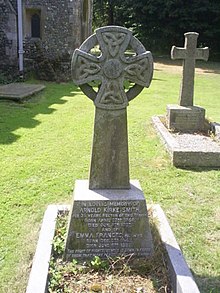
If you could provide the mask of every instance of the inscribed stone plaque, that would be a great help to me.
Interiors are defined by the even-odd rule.
[[[74,200],[70,216],[69,228],[70,234],[68,235],[65,254],[65,257],[68,261],[74,258],[81,259],[90,259],[97,255],[103,258],[124,255],[133,255],[137,257],[149,257],[152,253],[152,240],[149,225],[145,198],[137,180],[131,181],[131,189],[127,190],[110,190],[106,189],[100,190],[89,190],[88,180],[77,180],[75,185]]]
[[[189,107],[185,107],[177,105],[167,105],[167,125],[168,129],[171,129],[176,131],[187,132],[191,132],[202,131],[206,129],[205,126],[205,109],[200,107],[193,106]]]

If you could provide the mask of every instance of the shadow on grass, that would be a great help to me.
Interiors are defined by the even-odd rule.
[[[197,173],[208,172],[215,170],[218,171],[220,170],[220,167],[183,167],[179,166],[177,167],[176,165],[176,168],[183,170],[197,172]]]
[[[33,96],[29,99],[19,103],[11,101],[3,100],[0,101],[0,144],[11,144],[21,137],[13,132],[20,128],[33,128],[39,125],[40,123],[35,117],[36,115],[41,114],[50,114],[57,110],[52,108],[51,105],[56,104],[63,104],[67,102],[62,98],[65,96],[73,97],[80,91],[77,87],[70,83],[62,84],[49,83],[45,83],[46,87],[43,92],[37,94]]]
[[[200,292],[201,293],[219,293],[220,291],[220,276],[213,277],[211,276],[205,276],[197,275],[192,272],[199,288]]]
[[[166,81],[163,79],[153,78],[153,81]]]

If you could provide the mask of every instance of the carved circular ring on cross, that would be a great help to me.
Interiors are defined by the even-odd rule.
[[[109,110],[113,110],[126,108],[129,101],[133,99],[141,92],[144,87],[149,87],[153,74],[153,60],[151,52],[146,50],[139,40],[132,35],[131,31],[125,28],[117,26],[108,26],[97,29],[94,34],[89,37],[80,47],[74,51],[71,67],[73,80],[75,84],[80,86],[81,90],[92,100],[93,100],[96,107]],[[101,83],[96,92],[91,84],[91,83],[98,81]],[[126,80],[133,84],[126,92],[124,85]],[[100,47],[101,54],[97,55],[96,52],[97,47]],[[132,51],[135,54],[128,54]]]

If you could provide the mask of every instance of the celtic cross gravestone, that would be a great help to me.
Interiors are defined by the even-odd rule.
[[[90,37],[79,49],[75,51],[72,62],[72,70],[73,80],[89,98],[93,100],[96,107],[93,144],[92,157],[90,171],[90,183],[89,185],[91,189],[100,188],[129,188],[129,172],[128,153],[127,130],[127,118],[126,109],[128,102],[137,96],[144,87],[148,87],[152,79],[153,65],[151,53],[146,51],[142,44],[135,38],[129,30],[118,27],[104,27],[106,28],[97,29],[95,34]],[[96,93],[88,83],[95,80],[102,83]],[[125,93],[124,84],[124,80],[128,80],[136,84]],[[91,49],[99,45],[102,53],[98,56],[91,55]],[[127,57],[124,53],[129,46],[135,52],[136,56]]]
[[[152,252],[152,243],[145,198],[137,180],[130,180],[129,175],[128,148],[127,121],[127,104],[138,95],[144,87],[149,87],[153,72],[153,62],[151,53],[146,51],[143,45],[134,37],[130,31],[124,28],[115,26],[108,26],[96,30],[95,34],[88,38],[74,53],[72,60],[72,72],[73,80],[94,103],[96,108],[95,117],[93,142],[89,181],[77,180],[75,185],[74,198],[70,218],[65,253],[65,259],[80,258],[90,258],[96,255],[103,257],[110,256],[117,256],[123,254],[133,254],[137,256],[149,256]],[[126,92],[124,85],[126,80],[133,84]],[[99,85],[96,89],[90,84],[99,81]],[[101,54],[94,53],[98,45]]]
[[[194,87],[195,65],[196,60],[203,60],[208,61],[209,51],[208,47],[202,48],[197,48],[197,39],[199,34],[195,32],[189,32],[184,34],[185,38],[185,43],[184,48],[173,46],[171,50],[171,59],[183,59],[183,70],[181,86],[180,92],[179,105],[167,105],[168,117],[168,128],[170,128],[179,131],[188,132],[199,131],[205,130],[205,109],[198,107],[194,106],[194,100],[193,102],[194,92]]]

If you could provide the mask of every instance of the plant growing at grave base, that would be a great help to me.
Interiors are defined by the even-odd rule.
[[[109,268],[109,264],[108,261],[104,260],[103,260],[98,256],[94,256],[93,260],[91,260],[90,265],[91,263],[91,268],[98,271],[101,270],[107,270]]]
[[[53,250],[55,255],[60,255],[64,252],[64,248],[66,236],[67,230],[66,232],[66,227],[64,224],[67,220],[67,214],[69,213],[59,213],[57,219],[57,226],[55,234],[52,245],[53,245]]]
[[[132,255],[121,256],[119,257],[103,259],[98,256],[94,256],[92,260],[84,262],[79,262],[74,259],[70,262],[66,262],[62,260],[64,240],[64,236],[66,232],[67,213],[60,213],[57,219],[57,224],[56,231],[53,243],[53,255],[50,262],[48,288],[48,293],[93,292],[118,292],[118,288],[120,288],[122,292],[143,292],[154,293],[158,292],[167,293],[171,292],[166,268],[164,261],[165,258],[163,250],[155,229],[153,223],[151,227],[156,245],[155,249],[154,258],[146,260],[142,259],[135,260]]]

